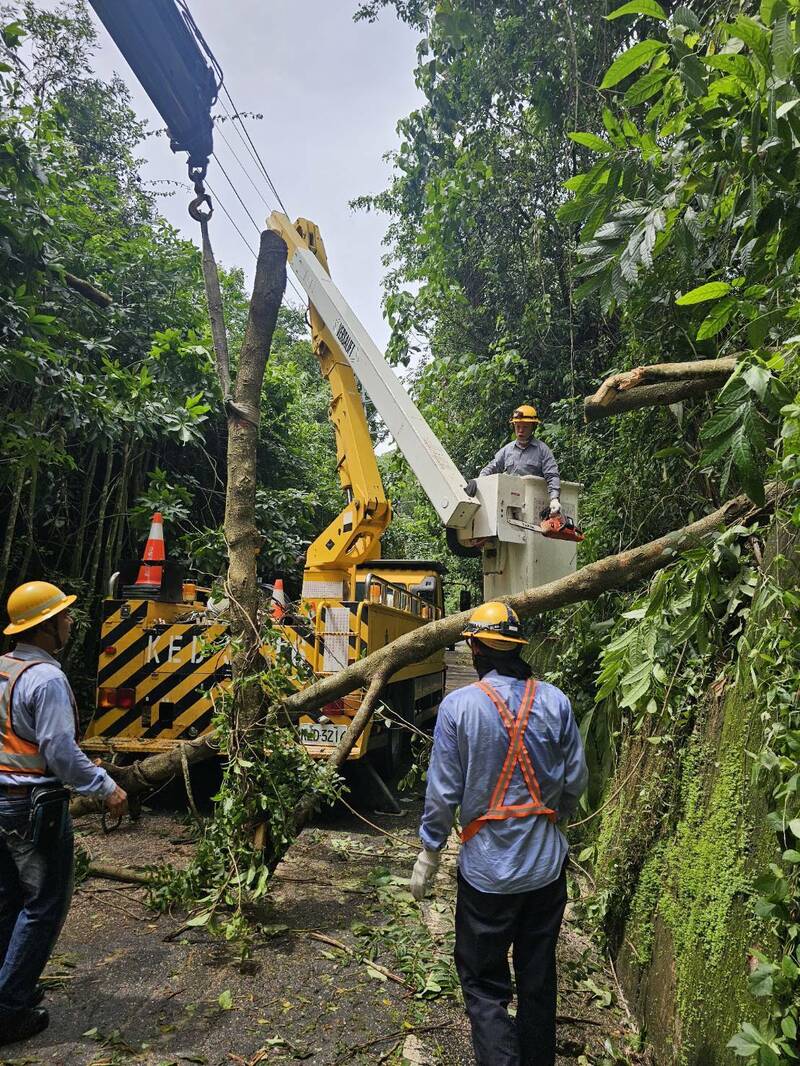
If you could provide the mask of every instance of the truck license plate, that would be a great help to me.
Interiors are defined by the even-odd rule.
[[[326,725],[313,723],[315,724],[303,724],[299,726],[299,733],[302,740],[308,742],[315,744],[323,744],[338,745],[346,731],[347,727],[342,725]]]

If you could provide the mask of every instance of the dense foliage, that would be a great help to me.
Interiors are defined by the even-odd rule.
[[[590,908],[617,951],[627,930],[640,964],[648,962],[658,920],[672,937],[685,1056],[696,1039],[731,1041],[730,1050],[769,1065],[794,1058],[798,1020],[798,806],[796,693],[798,689],[796,576],[776,552],[796,549],[798,479],[796,465],[798,181],[797,3],[679,6],[669,15],[655,0],[632,0],[609,14],[605,4],[487,3],[476,0],[404,3],[363,3],[360,17],[373,18],[387,5],[423,33],[416,75],[426,104],[402,122],[394,181],[386,193],[361,203],[390,213],[387,308],[395,328],[393,351],[406,361],[427,348],[412,377],[421,407],[470,475],[503,440],[508,409],[524,400],[539,404],[564,475],[586,483],[581,503],[588,559],[640,542],[741,491],[763,504],[765,477],[780,481],[778,512],[771,526],[736,528],[661,575],[634,598],[609,597],[538,626],[537,664],[573,696],[594,768],[585,858],[597,863],[598,889]],[[650,363],[710,358],[735,355],[736,369],[718,396],[583,427],[577,405],[604,374]],[[394,531],[408,544],[437,540],[435,525],[396,457],[393,473],[406,509]],[[725,955],[741,946],[751,954],[750,1000],[742,955]],[[714,748],[715,708],[724,702],[726,719]],[[731,1028],[714,1034],[714,1017]],[[753,769],[752,801],[744,785]]]
[[[678,6],[670,14],[655,0],[632,0],[611,13],[601,0],[365,0],[355,17],[370,20],[389,7],[421,34],[415,75],[425,103],[402,121],[390,188],[356,204],[388,214],[386,310],[393,329],[391,346],[425,415],[468,477],[507,439],[507,414],[520,402],[535,402],[565,479],[583,482],[584,561],[619,551],[680,525],[741,490],[760,508],[768,481],[777,486],[775,508],[686,556],[648,585],[537,623],[536,664],[572,696],[595,772],[584,816],[584,860],[593,863],[598,890],[588,906],[613,950],[632,951],[632,965],[647,966],[661,929],[668,931],[684,1047],[719,1020],[721,1047],[769,1066],[796,1059],[800,978],[800,835],[798,601],[793,560],[800,524],[800,375],[798,371],[800,0]],[[94,41],[83,3],[75,0],[51,14],[26,3],[3,8],[0,64],[0,379],[3,385],[0,592],[27,576],[48,576],[81,593],[86,627],[119,557],[136,553],[153,510],[163,511],[170,549],[212,579],[223,572],[225,421],[211,360],[197,249],[163,222],[154,193],[141,185],[135,151],[143,135],[120,82],[103,83],[86,74]],[[303,546],[338,510],[326,390],[310,352],[301,311],[283,311],[264,387],[258,516],[263,538],[260,577],[295,576]],[[277,852],[287,845],[292,805],[308,787],[330,797],[337,788],[270,718],[255,748],[224,717],[219,720],[230,759],[216,815],[186,876],[161,883],[161,900],[202,900],[196,920],[241,933],[243,906],[264,896],[269,872],[252,848],[252,826],[263,818]],[[581,401],[607,374],[645,364],[734,355],[737,367],[719,394],[584,426]],[[479,583],[477,562],[449,557],[436,517],[397,452],[380,456],[396,517],[384,546],[387,555],[447,558],[451,585]],[[247,306],[241,272],[222,271],[232,352],[238,351]],[[86,279],[113,298],[105,310],[79,296],[69,275]],[[259,680],[269,687],[283,680],[276,665]]]
[[[226,425],[212,362],[198,251],[159,216],[157,195],[141,183],[135,147],[148,133],[132,112],[125,87],[117,78],[106,84],[90,75],[95,33],[82,1],[76,0],[46,13],[30,2],[3,7],[0,77],[0,376],[2,400],[0,595],[32,576],[62,582],[78,594],[84,633],[72,645],[73,660],[79,661],[83,638],[95,634],[98,599],[120,559],[138,556],[154,510],[164,513],[168,553],[197,568],[209,583],[224,572],[223,512]],[[311,353],[302,312],[284,309],[265,383],[258,516],[262,536],[261,577],[270,582],[278,573],[294,579],[305,544],[329,521],[338,506],[332,437],[327,421],[327,392]],[[241,270],[222,272],[231,351],[238,352],[247,306]],[[89,281],[113,299],[105,310],[86,300],[65,282],[67,272]],[[87,675],[92,675],[91,652],[86,657]]]

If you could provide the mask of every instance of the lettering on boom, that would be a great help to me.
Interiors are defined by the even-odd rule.
[[[347,356],[351,356],[355,347],[355,342],[349,333],[344,323],[340,322],[337,329],[336,338]]]

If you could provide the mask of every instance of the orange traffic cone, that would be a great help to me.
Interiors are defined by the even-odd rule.
[[[274,582],[270,608],[270,615],[273,620],[280,621],[285,616],[286,612],[287,601],[285,596],[283,579],[277,578]]]
[[[146,595],[156,593],[161,589],[163,570],[163,565],[147,565],[151,562],[157,563],[165,561],[165,547],[162,514],[154,513],[148,538],[142,558],[143,562],[139,569],[138,575],[133,587],[134,595],[137,591]]]

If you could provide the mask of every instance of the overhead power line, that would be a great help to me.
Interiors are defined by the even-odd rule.
[[[256,259],[257,254],[244,235],[218,195],[206,179],[205,184],[214,199],[215,203],[220,207],[239,236],[245,246]]]
[[[246,140],[252,157],[264,175],[271,190],[276,198],[284,213],[288,215],[288,211],[252,139],[241,115],[232,98],[227,86],[223,85],[222,89],[229,102],[234,114],[230,116],[235,126],[237,121]],[[223,108],[227,111],[226,105],[222,100]]]

